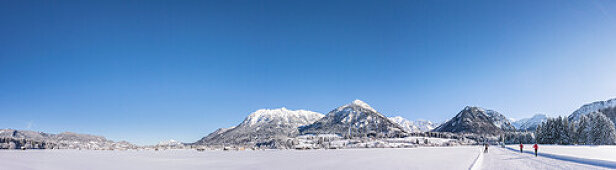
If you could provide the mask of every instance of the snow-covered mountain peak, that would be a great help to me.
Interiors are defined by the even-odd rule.
[[[338,110],[342,110],[353,106],[357,106],[373,112],[377,112],[376,110],[371,107],[371,106],[364,102],[358,99],[357,99],[352,102],[346,105],[339,107]]]
[[[370,107],[368,104],[358,99],[357,99],[353,101],[352,104],[364,107]]]
[[[323,117],[324,115],[319,113],[305,110],[290,110],[284,107],[283,108],[273,109],[260,109],[251,114],[246,118],[242,124],[248,126],[254,126],[260,124],[272,122],[283,123],[290,123],[294,124],[298,123],[302,126],[313,122]]]
[[[505,116],[501,114],[496,111],[475,106],[466,106],[463,110],[458,113],[455,117],[435,128],[435,131],[440,132],[455,132],[453,133],[464,132],[477,133],[481,134],[486,133],[494,134],[503,131],[514,131],[515,127],[511,123]]]
[[[399,135],[405,132],[400,126],[372,108],[364,102],[359,100],[352,101],[352,103],[341,106],[331,111],[324,117],[314,123],[299,129],[301,134],[333,134],[344,135],[359,136],[371,134],[388,135]]]
[[[480,107],[472,106],[465,106],[463,110],[469,110],[476,109],[480,109]]]
[[[284,108],[272,109],[260,109],[252,113],[244,119],[244,121],[235,127],[227,128],[221,128],[194,143],[197,144],[237,144],[251,142],[265,142],[270,141],[273,139],[284,137],[290,137],[298,134],[298,127],[311,124],[325,116],[320,113],[304,110],[291,110]]]

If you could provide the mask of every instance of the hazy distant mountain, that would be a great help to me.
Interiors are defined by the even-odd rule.
[[[351,103],[337,108],[329,112],[326,116],[314,123],[300,128],[301,134],[337,134],[343,136],[351,136],[355,137],[370,136],[398,136],[404,134],[404,131],[402,127],[381,114],[364,102],[359,100],[356,100]]]
[[[500,128],[504,126],[507,129],[509,129],[511,125],[507,125],[508,121],[503,121],[504,116],[501,115],[496,112],[488,110],[478,107],[473,107],[467,106],[454,117],[448,121],[442,124],[432,131],[439,132],[464,133],[487,134],[498,134],[504,131]]]
[[[543,114],[536,114],[530,118],[526,118],[514,121],[513,122],[512,124],[516,127],[515,128],[521,131],[527,130],[528,131],[533,131],[538,127],[536,126],[540,124],[543,122],[547,121],[547,115]]]
[[[583,105],[578,109],[573,112],[568,118],[571,121],[577,121],[583,115],[587,115],[592,112],[598,111],[602,109],[606,109],[616,107],[616,98],[605,101],[599,101]]]
[[[157,144],[160,145],[164,145],[162,146],[167,145],[171,145],[169,146],[178,145],[182,145],[182,142],[181,142],[171,139],[172,140],[162,141]]]
[[[58,134],[54,134],[39,132],[24,130],[4,129],[0,129],[0,138],[4,139],[0,143],[9,144],[4,146],[12,145],[10,143],[14,143],[14,148],[18,149],[22,146],[26,146],[27,143],[38,143],[38,146],[29,145],[29,148],[38,148],[42,149],[46,148],[77,149],[125,149],[134,148],[137,146],[124,141],[116,142],[106,139],[105,137],[85,134],[79,134],[70,132],[66,132]]]
[[[171,139],[170,140],[164,141],[159,142],[158,144],[154,146],[155,148],[172,149],[182,149],[186,146],[182,142]]]
[[[293,137],[298,134],[298,127],[310,124],[323,117],[322,114],[315,112],[303,110],[289,110],[285,108],[278,109],[260,109],[246,117],[244,121],[238,125],[234,127],[223,129],[219,129],[198,141],[194,144],[201,145],[211,145],[234,144],[239,144],[244,145],[270,141],[274,139]]]
[[[394,117],[389,117],[390,120],[396,123],[402,127],[406,132],[425,132],[430,131],[436,127],[438,125],[430,121],[424,120],[411,121],[402,117],[398,116]]]

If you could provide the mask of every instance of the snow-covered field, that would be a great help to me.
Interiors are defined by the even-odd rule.
[[[479,154],[479,147],[467,146],[463,147],[436,147],[414,148],[368,149],[307,150],[302,151],[296,150],[235,151],[210,151],[200,152],[192,150],[139,151],[103,151],[81,150],[0,150],[0,170],[78,170],[82,169],[97,170],[120,170],[125,169],[136,170],[145,169],[149,170],[154,169],[295,169],[411,169],[468,169]]]
[[[488,153],[483,154],[483,162],[480,169],[490,170],[494,169],[505,170],[532,169],[543,170],[591,170],[610,169],[610,167],[600,166],[595,165],[590,162],[570,161],[566,160],[556,159],[542,155],[535,157],[534,154],[530,154],[530,152],[521,153],[513,149],[509,149],[496,147],[492,147]]]
[[[194,150],[128,151],[61,150],[0,150],[0,170],[75,170],[79,169],[100,170],[119,170],[128,169],[132,170],[151,169],[292,169],[443,169],[451,170],[460,169],[469,169],[478,158],[482,149],[478,146],[460,146],[453,147],[388,148],[317,150],[280,150],[234,151],[211,151],[199,152]],[[489,152],[480,156],[475,168],[480,169],[574,169],[616,169],[616,146],[570,146],[540,145],[540,155],[536,158],[529,150],[532,145],[525,145],[525,153],[518,153],[516,145],[510,145],[505,148],[494,146],[490,147]]]
[[[556,145],[539,145],[539,151],[538,153],[539,157],[549,158],[549,159],[574,163],[585,165],[591,165],[597,167],[616,169],[616,146],[592,146],[582,145],[578,146]],[[534,150],[532,149],[532,145],[524,145],[524,150],[525,154],[534,154]],[[508,145],[506,150],[518,152],[519,150],[519,145]]]
[[[545,145],[540,145],[539,151],[542,152],[560,155],[567,156],[577,157],[581,158],[596,159],[601,160],[612,161],[616,162],[616,146],[587,146],[583,145],[577,146],[567,146]],[[525,148],[531,149],[533,147],[530,145],[525,145]]]

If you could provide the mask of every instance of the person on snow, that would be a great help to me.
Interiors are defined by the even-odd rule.
[[[537,158],[538,146],[536,142],[533,146],[533,147],[535,151],[535,155]]]
[[[488,153],[488,144],[486,144],[488,143],[484,144],[485,150],[484,148],[484,153]]]
[[[519,146],[520,148],[520,153],[523,153],[523,144],[521,142]]]

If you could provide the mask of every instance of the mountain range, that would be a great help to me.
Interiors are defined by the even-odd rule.
[[[222,146],[227,145],[262,146],[273,148],[285,147],[279,144],[291,138],[301,135],[307,135],[332,134],[340,136],[355,137],[377,137],[400,136],[408,132],[403,127],[381,114],[364,102],[359,100],[356,100],[348,104],[341,106],[333,110],[326,115],[315,112],[303,110],[290,110],[285,108],[275,109],[264,109],[258,110],[245,118],[243,122],[236,126],[228,128],[220,128],[194,143],[194,145]],[[432,128],[432,122],[417,122],[418,126],[412,126],[417,129],[427,130]]]
[[[297,137],[307,135],[321,136],[333,135],[343,138],[358,138],[371,137],[375,138],[394,137],[402,137],[407,136],[411,133],[434,132],[465,133],[492,135],[498,135],[504,132],[523,131],[533,131],[540,124],[549,118],[544,114],[538,114],[531,117],[513,121],[497,111],[474,106],[467,106],[452,118],[441,124],[423,120],[411,121],[399,116],[387,117],[361,100],[356,100],[336,108],[324,115],[320,113],[306,110],[290,110],[286,108],[270,109],[260,109],[248,115],[242,122],[235,126],[227,128],[220,128],[194,143],[183,143],[176,141],[169,141],[161,143],[155,146],[164,146],[168,147],[200,145],[213,146],[235,145],[248,146],[265,146],[271,148],[280,148],[286,142],[288,147],[289,140],[296,140]],[[61,148],[84,149],[125,149],[136,148],[138,147],[125,141],[115,142],[100,136],[67,132],[56,134],[24,130],[0,129],[0,148]],[[580,117],[593,112],[600,112],[607,116],[612,122],[616,123],[616,99],[601,101],[585,104],[571,114],[568,119],[575,122]]]
[[[400,116],[396,116],[394,117],[389,117],[390,120],[399,125],[407,132],[415,133],[420,132],[428,132],[432,130],[439,125],[439,124],[431,122],[432,121],[422,120],[412,121],[407,119]]]
[[[68,149],[129,149],[136,148],[136,146],[124,141],[116,142],[108,140],[104,137],[86,134],[80,134],[69,132],[64,132],[59,134],[55,134],[40,132],[24,130],[4,129],[0,129],[0,137],[2,140],[0,143],[7,144],[0,148],[19,148],[23,147],[26,148],[49,149],[53,148]]]

